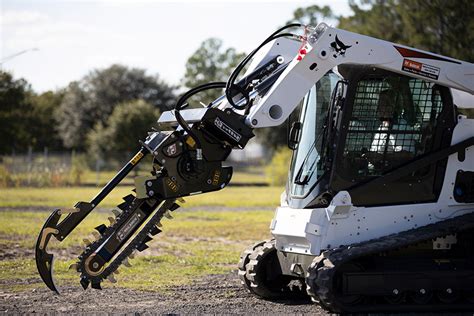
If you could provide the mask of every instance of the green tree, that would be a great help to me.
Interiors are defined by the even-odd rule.
[[[165,83],[156,76],[148,76],[143,69],[131,68],[120,65],[114,65],[105,69],[95,70],[77,82],[72,82],[67,88],[58,113],[58,128],[65,147],[84,149],[86,135],[98,122],[107,127],[108,118],[117,104],[134,100],[141,99],[149,103],[154,107],[163,111],[171,108],[175,101],[175,88]]]
[[[24,151],[31,143],[31,133],[30,129],[32,120],[32,113],[33,109],[31,101],[31,97],[33,93],[29,84],[23,79],[14,79],[12,75],[8,72],[0,71],[0,153],[9,153],[13,150],[18,151]]]
[[[95,127],[88,135],[88,139],[89,149],[92,154],[105,155],[116,152],[134,152],[139,146],[139,140],[143,140],[156,122],[160,112],[157,108],[143,100],[135,100],[133,101],[125,102],[117,105],[107,120],[106,125],[99,121]]]
[[[467,0],[448,1],[438,0],[367,0],[357,1],[351,0],[350,4],[353,14],[347,17],[339,17],[339,28],[402,44],[472,62],[474,58],[474,22],[471,18],[474,14],[474,2]]]
[[[208,83],[214,81],[227,81],[228,77],[237,64],[242,60],[245,54],[237,52],[234,48],[223,48],[223,44],[221,40],[216,38],[209,38],[201,43],[200,47],[189,57],[186,63],[186,68],[184,77],[181,83],[188,88],[192,88],[202,84]],[[206,104],[211,102],[218,97],[223,94],[223,90],[209,90],[201,92],[198,98],[192,98],[190,103],[200,101]]]
[[[37,149],[41,149],[45,147],[51,150],[59,150],[63,149],[62,141],[56,130],[56,126],[57,124],[55,118],[62,101],[64,94],[63,90],[55,92],[51,91],[48,91],[41,94],[32,96],[32,103],[33,107],[32,112],[33,123],[30,127],[32,134],[32,141]]]
[[[302,24],[307,25],[315,26],[319,23],[325,20],[329,19],[333,19],[336,17],[329,6],[324,6],[312,5],[307,7],[301,8],[297,8],[293,13],[293,18],[286,23],[287,24],[291,23],[296,21]]]

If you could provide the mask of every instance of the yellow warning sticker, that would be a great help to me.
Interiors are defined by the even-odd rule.
[[[144,156],[142,152],[138,152],[130,161],[131,164],[134,165]]]
[[[215,170],[214,173],[212,180],[212,184],[215,186],[219,184],[220,176],[220,172],[219,170]]]
[[[190,136],[188,136],[186,140],[186,142],[190,148],[194,148],[196,144],[195,140]]]

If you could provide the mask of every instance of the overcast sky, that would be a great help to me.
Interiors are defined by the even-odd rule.
[[[248,1],[174,1],[76,0],[33,0],[29,1],[17,0],[0,0],[1,6],[0,25],[0,60],[22,51],[34,48],[39,50],[28,52],[2,63],[0,68],[12,72],[16,78],[23,77],[31,83],[34,90],[38,92],[65,87],[70,81],[79,79],[94,68],[104,68],[114,63],[143,68],[150,74],[158,74],[163,79],[173,84],[178,84],[184,73],[184,66],[187,59],[199,46],[202,41],[210,37],[222,38],[225,46],[231,46],[240,51],[249,52],[272,32],[292,17],[292,13],[296,8],[310,5],[314,3],[321,5],[329,4],[337,15],[349,15],[351,12],[346,0],[290,1],[264,1],[260,0]]]

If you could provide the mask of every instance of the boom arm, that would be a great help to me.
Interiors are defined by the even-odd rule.
[[[321,23],[309,37],[307,43],[298,53],[272,87],[259,103],[252,108],[246,119],[247,123],[254,128],[260,128],[281,125],[293,111],[298,103],[311,87],[316,82],[330,70],[336,66],[343,64],[351,64],[368,65],[398,73],[420,78],[473,94],[474,90],[474,64],[430,53],[362,35],[331,27]]]

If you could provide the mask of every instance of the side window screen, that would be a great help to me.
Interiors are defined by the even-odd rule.
[[[432,137],[438,116],[442,108],[442,100],[439,92],[433,84],[419,79],[393,76],[369,78],[359,81],[356,89],[352,114],[349,123],[347,136],[344,149],[343,175],[352,180],[357,180],[371,176],[377,176],[419,156],[431,151],[433,141]]]

